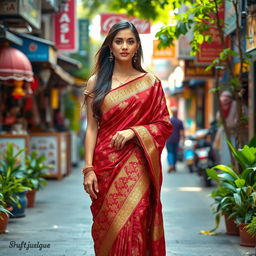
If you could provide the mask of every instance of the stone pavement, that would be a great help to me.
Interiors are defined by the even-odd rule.
[[[68,176],[59,181],[53,180],[49,180],[46,188],[37,194],[37,199],[35,208],[26,209],[26,217],[22,218],[11,219],[8,225],[8,233],[0,235],[0,256],[18,256],[22,255],[37,256],[94,256],[93,245],[90,233],[91,225],[90,200],[83,190],[82,182],[82,178],[79,168],[74,168],[73,172]],[[206,230],[212,228],[214,224],[214,217],[211,212],[211,206],[212,200],[208,196],[212,188],[204,188],[199,177],[195,174],[190,174],[186,169],[182,163],[179,163],[177,173],[166,174],[165,150],[163,156],[164,181],[162,195],[167,251],[167,256],[250,256],[255,255],[254,248],[243,247],[239,246],[239,237],[226,236],[223,221],[221,223],[218,236],[204,236],[199,234],[199,230]],[[40,244],[44,249],[32,248],[26,249],[23,243],[26,243],[26,247],[30,247],[34,244]]]

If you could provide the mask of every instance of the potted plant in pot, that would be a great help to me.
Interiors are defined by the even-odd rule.
[[[241,173],[235,168],[231,166],[217,165],[211,168],[206,170],[209,177],[218,183],[218,186],[216,190],[212,191],[211,195],[215,200],[214,204],[216,205],[215,211],[216,217],[216,226],[214,230],[216,230],[219,224],[220,216],[225,214],[226,226],[227,228],[229,222],[236,222],[236,225],[239,225],[242,221],[248,221],[252,219],[253,215],[249,214],[254,211],[254,203],[253,198],[256,181],[256,155],[255,138],[247,145],[246,145],[241,149],[235,150],[231,143],[228,142],[233,154],[239,165],[242,171]],[[237,229],[234,227],[233,231],[226,230],[228,234],[237,233]],[[241,206],[242,202],[244,204]]]
[[[233,216],[235,205],[233,194],[236,190],[235,180],[238,180],[239,178],[238,174],[234,172],[231,168],[222,165],[218,165],[206,170],[207,173],[210,178],[218,183],[218,187],[212,191],[210,195],[214,200],[214,206],[213,210],[215,214],[215,228],[211,231],[215,231],[219,226],[221,216],[224,216],[225,220],[226,229],[226,233],[230,235],[239,235],[239,230],[237,225],[234,220],[235,216]]]
[[[47,183],[46,179],[41,176],[45,174],[43,171],[44,170],[52,167],[49,165],[45,165],[44,163],[46,159],[45,155],[43,155],[39,156],[37,152],[35,151],[26,157],[26,165],[24,178],[23,185],[30,188],[31,189],[27,194],[27,198],[28,202],[27,206],[29,207],[33,207],[35,202],[35,193],[42,188],[47,185]]]
[[[5,203],[3,199],[3,195],[4,194],[0,193],[0,233],[2,233],[6,232],[7,224],[8,226],[9,215],[11,215],[11,212],[8,210],[11,210],[11,207],[7,208]]]
[[[14,150],[12,143],[7,145],[7,150],[3,156],[3,160],[0,160],[0,192],[3,196],[3,200],[7,206],[11,206],[13,208],[11,217],[21,217],[25,216],[25,211],[27,202],[26,201],[25,193],[30,189],[22,184],[24,177],[24,172],[22,166],[17,162],[18,157],[25,149],[18,151],[15,155]]]
[[[256,217],[253,217],[252,221],[244,227],[248,230],[246,231],[252,236],[250,237],[254,237],[255,239],[256,235]]]
[[[235,216],[235,220],[238,225],[239,225],[240,237],[240,245],[245,246],[249,246],[253,247],[256,246],[256,237],[251,235],[248,231],[247,226],[253,226],[253,224],[251,224],[253,220],[256,215],[256,191],[255,186],[244,186],[243,187],[242,182],[239,187],[235,193],[234,192],[233,197],[235,202],[235,206],[233,215]]]

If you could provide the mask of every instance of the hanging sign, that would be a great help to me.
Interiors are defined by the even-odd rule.
[[[54,23],[54,39],[56,47],[61,51],[76,52],[76,17],[75,4],[75,0],[69,0],[64,4],[64,8],[59,12],[55,14]]]
[[[123,14],[107,13],[102,13],[101,16],[101,33],[103,34],[107,34],[110,29],[114,24],[123,20],[127,20],[133,23],[140,34],[149,34],[151,26],[149,22],[145,20],[139,19],[135,17],[127,17],[127,16]]]

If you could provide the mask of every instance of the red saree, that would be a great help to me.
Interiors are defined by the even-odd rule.
[[[102,113],[94,155],[93,163],[98,180],[100,191],[96,200],[93,199],[91,207],[93,218],[92,234],[94,241],[95,255],[100,256],[165,256],[165,245],[161,202],[160,201],[160,190],[162,179],[160,156],[166,140],[172,131],[161,82],[149,72],[117,88],[110,90],[105,97],[101,107]],[[117,150],[109,145],[115,132],[132,128],[137,138],[127,142],[122,150]]]

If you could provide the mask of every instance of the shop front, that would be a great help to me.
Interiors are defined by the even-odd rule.
[[[24,146],[28,152],[36,151],[47,156],[47,163],[53,167],[47,171],[47,176],[58,179],[68,174],[71,170],[71,136],[69,131],[65,126],[64,118],[61,112],[64,103],[61,99],[61,95],[70,85],[74,84],[74,78],[57,63],[57,52],[52,42],[36,37],[29,35],[21,35],[15,32],[14,36],[18,37],[23,44],[18,45],[8,41],[8,47],[4,44],[0,49],[0,116],[1,120],[0,133],[0,145],[7,145],[8,142],[17,144],[17,149]],[[21,140],[26,141],[22,145]]]

